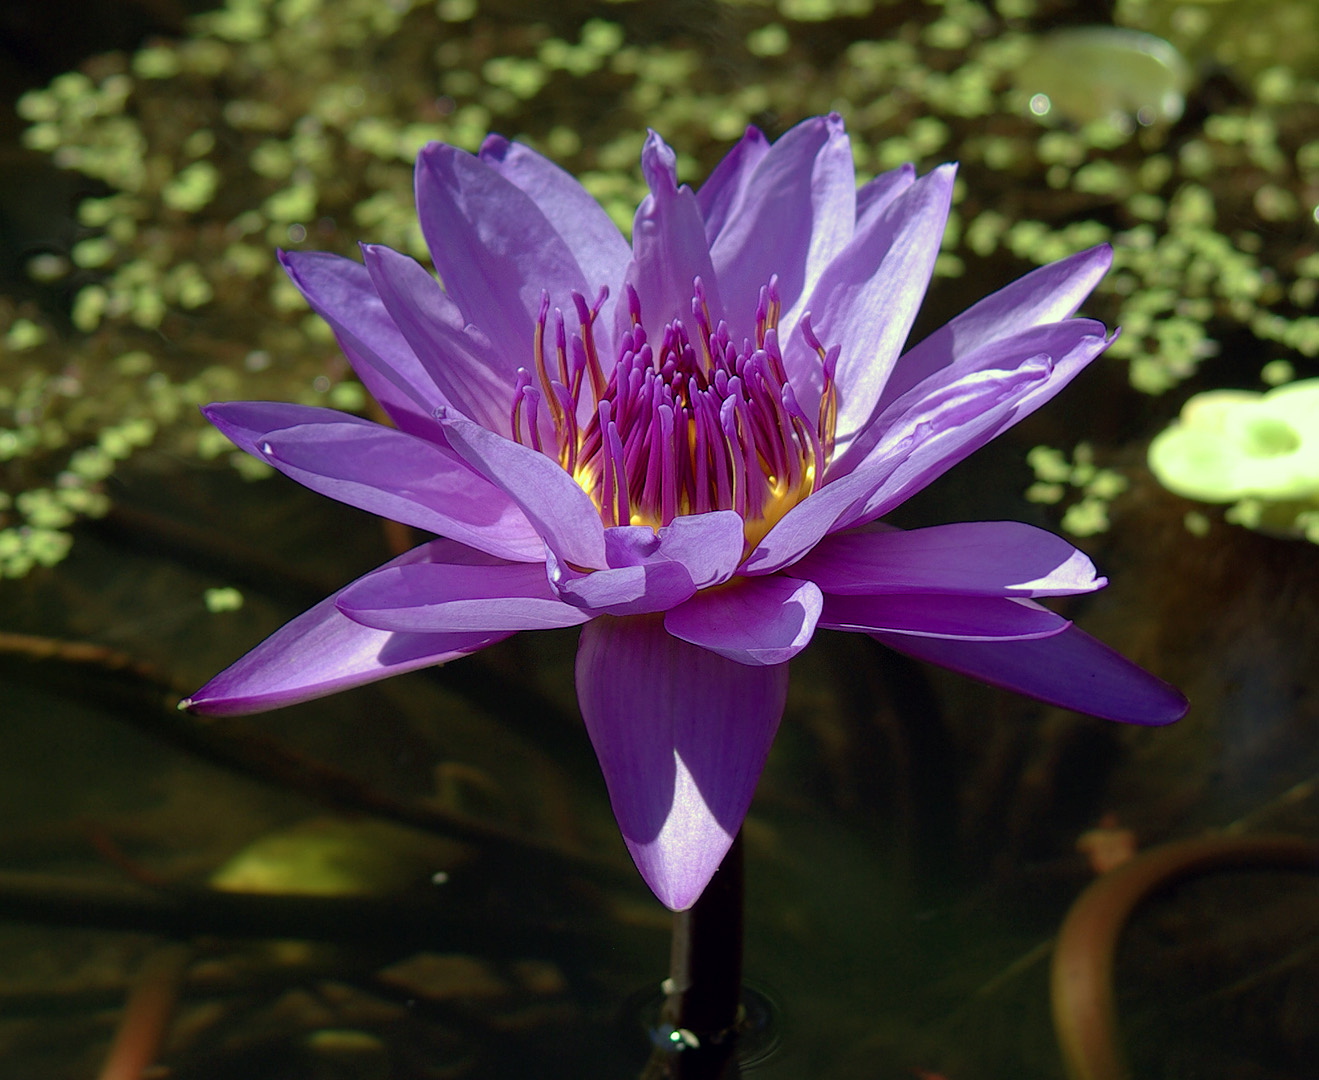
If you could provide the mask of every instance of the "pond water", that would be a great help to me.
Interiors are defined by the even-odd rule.
[[[1105,239],[1119,250],[1114,274],[1084,309],[1125,335],[1060,397],[900,508],[895,525],[1010,518],[1070,533],[1112,583],[1057,610],[1186,692],[1191,713],[1168,729],[1125,728],[1033,702],[900,657],[863,636],[822,633],[794,663],[787,711],[746,824],[746,976],[757,1018],[740,1070],[757,1080],[1068,1076],[1050,1011],[1052,949],[1073,902],[1109,866],[1193,837],[1314,837],[1319,829],[1319,549],[1278,517],[1252,531],[1249,505],[1195,504],[1158,486],[1144,451],[1193,393],[1315,376],[1319,182],[1318,18],[1308,3],[1117,3],[1102,21],[1090,5],[1041,2],[569,4],[548,15],[517,3],[234,2],[209,22],[187,23],[182,5],[88,4],[88,26],[125,28],[120,53],[33,54],[43,24],[36,4],[8,15],[10,98],[80,63],[89,81],[24,105],[4,128],[5,269],[0,335],[0,1058],[3,1077],[89,1078],[136,1039],[168,1076],[279,1078],[640,1077],[668,959],[670,918],[637,876],[619,836],[572,688],[576,630],[522,634],[470,658],[254,718],[204,720],[174,705],[286,620],[421,538],[273,477],[243,474],[194,415],[199,400],[252,397],[366,408],[334,345],[278,283],[274,246],[351,252],[359,239],[416,248],[409,192],[412,151],[429,137],[470,145],[490,128],[526,138],[571,169],[618,215],[636,205],[636,155],[647,122],[674,142],[684,177],[700,179],[750,121],[776,136],[801,117],[837,108],[853,133],[861,173],[961,159],[954,227],[913,339],[1036,264]],[[1303,1078],[1319,1059],[1319,879],[1303,856],[1205,856],[1156,880],[1112,949],[1122,1051],[1139,1077]],[[137,1016],[151,1016],[151,992],[178,999],[163,1033],[123,1024],[134,988]]]

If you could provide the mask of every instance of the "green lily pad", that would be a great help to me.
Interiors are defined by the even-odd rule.
[[[1147,457],[1151,471],[1166,488],[1183,496],[1207,502],[1226,503],[1246,498],[1290,502],[1319,499],[1319,378],[1290,383],[1262,394],[1248,391],[1222,390],[1198,394],[1186,403],[1179,418],[1152,441]]]
[[[1189,65],[1173,45],[1155,35],[1123,28],[1098,26],[1057,30],[1040,36],[1016,76],[1016,87],[1029,97],[1031,112],[1042,119],[1068,121],[1079,125],[1107,119],[1150,125],[1173,122],[1180,117],[1191,76]]]
[[[212,874],[210,885],[227,891],[335,896],[389,893],[420,885],[461,858],[458,845],[384,822],[312,819],[256,839]]]

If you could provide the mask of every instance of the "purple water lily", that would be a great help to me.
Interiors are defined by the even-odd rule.
[[[1035,601],[1102,587],[1091,560],[1062,539],[1022,523],[966,523],[903,531],[876,524],[888,511],[1057,393],[1112,340],[1099,322],[1071,317],[1111,263],[1104,246],[1034,271],[974,306],[907,352],[901,351],[932,273],[951,199],[954,170],[899,168],[856,188],[850,144],[838,116],[806,120],[772,145],[752,127],[697,192],[676,181],[674,152],[652,132],[641,154],[650,193],[638,207],[631,245],[578,181],[530,149],[491,135],[477,155],[432,143],[417,158],[416,194],[421,226],[443,285],[414,260],[381,246],[363,246],[364,264],[324,253],[285,253],[283,263],[395,427],[321,408],[251,401],[209,405],[205,415],[237,445],[315,491],[440,536],[383,565],[295,619],[201,689],[186,705],[213,715],[270,709],[472,653],[517,631],[582,625],[576,671],[579,702],[624,839],[642,875],[662,902],[678,911],[697,899],[741,826],[785,705],[789,663],[820,627],[865,632],[892,649],[1055,704],[1118,721],[1168,723],[1186,711],[1184,697]]]

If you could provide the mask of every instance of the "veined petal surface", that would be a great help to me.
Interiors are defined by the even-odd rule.
[[[295,618],[197,691],[179,707],[207,715],[236,715],[280,708],[470,654],[506,637],[509,633],[469,632],[429,634],[397,633],[369,628],[344,616],[337,608],[337,593]],[[411,565],[435,558],[450,559],[461,557],[461,546],[447,541],[435,541],[417,548],[386,565]]]
[[[577,693],[586,727],[599,760],[622,836],[641,874],[657,897],[673,911],[691,907],[716,871],[744,819],[786,701],[787,665],[757,666],[736,663],[669,635],[658,616],[597,619],[583,627],[576,666]]]
[[[777,575],[757,578],[742,578],[721,588],[705,590],[667,612],[664,625],[670,634],[741,664],[768,665],[784,664],[809,644],[821,613],[823,599],[819,588],[813,582]]]
[[[479,160],[524,192],[541,211],[549,223],[564,239],[580,267],[591,295],[602,286],[614,287],[621,280],[631,255],[630,246],[614,222],[595,199],[567,172],[534,150],[496,135],[485,138],[478,155]],[[610,325],[606,314],[604,325]]]
[[[355,621],[377,629],[415,633],[501,632],[557,628],[582,624],[591,616],[557,598],[549,587],[544,564],[491,561],[478,564],[449,564],[430,562],[387,566],[362,577],[339,594],[337,605],[340,611]]]
[[[529,520],[547,547],[566,563],[583,568],[602,568],[606,565],[604,553],[604,526],[591,499],[556,462],[527,446],[508,440],[457,414],[448,414],[440,418],[450,444],[472,469],[509,497]]]
[[[777,571],[801,558],[828,533],[872,520],[880,514],[868,512],[876,501],[893,507],[964,457],[971,447],[979,446],[1024,396],[1050,377],[1052,360],[1045,356],[1033,358],[1012,371],[976,372],[912,403],[911,410],[891,428],[862,466],[829,482],[791,509],[769,532],[742,565],[745,573],[760,574]]]
[[[755,168],[768,152],[771,145],[762,132],[754,126],[748,126],[743,136],[714,168],[708,178],[696,191],[698,206],[704,220],[707,239],[712,244],[734,210],[748,193]]]
[[[203,414],[240,448],[265,461],[308,488],[352,506],[459,541],[498,556],[521,561],[544,560],[544,542],[520,509],[504,492],[486,482],[448,448],[346,413],[316,407],[260,402],[232,402],[206,406]]]
[[[465,319],[482,329],[502,363],[506,385],[513,386],[515,370],[531,357],[534,321],[544,290],[563,303],[573,290],[586,294],[590,287],[568,244],[528,194],[484,161],[452,146],[432,142],[418,156],[415,183],[420,224],[440,279]]]
[[[814,581],[825,593],[860,595],[896,593],[949,593],[967,595],[1032,597],[1066,595],[1093,591],[1106,585],[1087,556],[1059,536],[1019,522],[997,521],[958,523],[911,530],[859,530],[826,536],[793,569],[794,574]]]
[[[340,256],[316,252],[281,252],[279,258],[286,272],[316,313],[326,320],[360,380],[400,429],[425,436],[440,437],[433,420],[435,410],[447,403],[424,363],[420,360],[385,309],[364,265]]]
[[[703,283],[712,317],[716,322],[725,315],[697,198],[690,188],[677,182],[675,152],[653,131],[649,133],[642,153],[642,169],[650,190],[636,212],[633,229],[633,258],[624,277],[627,284],[635,288],[646,323],[661,327],[672,320],[691,321],[692,282],[699,277]],[[617,305],[615,323],[620,336],[628,319],[625,305]]]
[[[737,337],[755,332],[748,320],[756,308],[759,291],[775,275],[783,304],[790,314],[784,318],[785,330],[795,324],[796,314],[823,271],[851,240],[856,213],[856,183],[851,148],[840,117],[833,115],[799,123],[771,146],[749,177],[745,196],[738,202],[710,246],[710,256],[719,281],[722,298]]]
[[[591,614],[632,615],[669,610],[693,596],[697,591],[730,579],[741,557],[743,534],[741,519],[730,510],[676,518],[670,525],[654,530],[647,526],[611,527],[604,532],[606,568],[581,573],[551,554],[547,562],[550,586],[561,599]]]
[[[416,355],[421,357],[433,383],[438,387],[447,404],[491,430],[506,435],[510,434],[509,409],[514,383],[507,365],[495,361],[491,345],[475,328],[465,327],[463,317],[432,275],[411,258],[379,245],[362,245],[362,254],[374,287],[387,312]]]
[[[1059,634],[1032,641],[966,641],[873,632],[874,639],[904,654],[954,670],[982,682],[1089,715],[1121,722],[1149,725],[1171,724],[1187,713],[1187,700],[1176,688],[1149,673],[1073,625]]]
[[[887,382],[880,400],[880,411],[939,369],[955,364],[989,344],[1034,328],[1070,318],[1112,265],[1112,249],[1107,245],[1100,245],[1036,269],[980,301],[931,334],[904,355]]]
[[[1068,620],[1029,600],[971,595],[924,593],[892,593],[873,595],[826,595],[818,623],[822,628],[856,631],[881,631],[925,637],[947,638],[962,641],[1017,641],[1050,636],[1060,633],[1070,625]]]
[[[836,343],[842,346],[835,377],[838,394],[836,453],[842,453],[874,415],[884,387],[914,321],[928,286],[948,215],[955,172],[952,166],[941,166],[917,180],[870,220],[821,274],[805,306],[810,311],[814,330],[826,347]],[[790,333],[784,343],[784,363],[807,415],[812,415],[819,403],[818,361],[800,334]]]

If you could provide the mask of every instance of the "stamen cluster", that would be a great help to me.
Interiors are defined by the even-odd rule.
[[[788,380],[778,340],[780,303],[774,278],[761,289],[755,316],[755,339],[735,344],[723,319],[712,326],[705,290],[699,278],[694,281],[691,325],[677,319],[665,326],[657,344],[651,342],[643,324],[639,298],[630,284],[625,288],[631,325],[623,332],[607,376],[595,343],[594,324],[608,293],[603,289],[592,306],[573,293],[579,332],[570,338],[561,309],[553,310],[553,365],[546,356],[551,319],[548,294],[543,297],[534,337],[535,380],[528,369],[519,369],[512,407],[512,431],[516,440],[555,457],[595,502],[606,525],[667,525],[677,516],[732,508],[745,520],[749,545],[762,537],[787,510],[819,487],[832,447],[837,405],[834,374],[840,347],[825,350],[811,329],[808,315],[801,320],[801,331],[820,359],[823,375],[818,416],[806,416]],[[555,445],[543,446],[541,408],[548,408]],[[588,387],[594,407],[583,424],[579,405]]]

